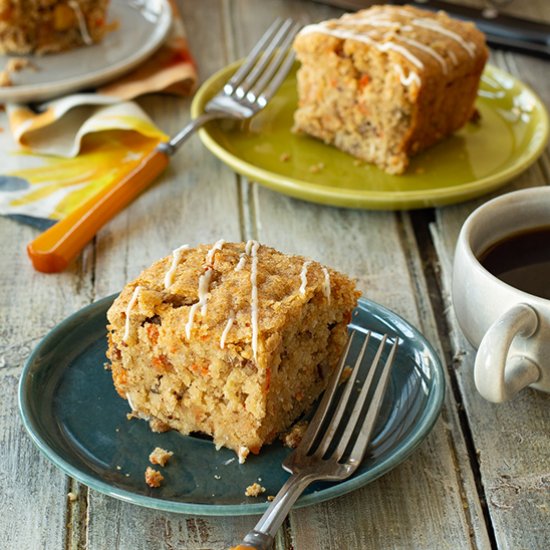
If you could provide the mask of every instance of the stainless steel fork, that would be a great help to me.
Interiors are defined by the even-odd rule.
[[[293,474],[282,487],[269,507],[256,525],[233,550],[243,550],[247,549],[268,550],[272,547],[275,535],[294,503],[308,485],[317,480],[337,481],[349,477],[358,467],[362,461],[370,441],[383,398],[398,345],[397,338],[392,344],[383,366],[379,367],[380,360],[387,345],[388,335],[383,335],[359,393],[356,382],[367,347],[371,338],[371,332],[367,333],[341,397],[337,398],[337,390],[349,357],[352,343],[358,332],[353,330],[338,367],[332,376],[318,408],[299,445],[284,461],[283,468]]]
[[[207,103],[204,114],[193,120],[177,134],[167,141],[161,143],[144,158],[137,167],[122,179],[103,189],[72,213],[33,240],[26,248],[35,269],[44,272],[61,272],[93,237],[99,229],[156,179],[167,166],[169,159],[195,130],[211,120],[221,118],[246,119],[253,116],[265,107],[281,85],[293,64],[294,56],[289,48],[301,25],[288,19],[275,21],[258,42],[238,70],[216,95]]]
[[[158,148],[167,154],[172,155],[185,140],[196,130],[211,120],[222,118],[245,119],[250,118],[266,106],[281,85],[293,64],[294,54],[289,48],[301,25],[289,19],[282,21],[277,19],[270,27],[251,51],[247,58],[236,72],[217,94],[206,104],[203,114],[193,120],[184,128],[167,142],[160,144]]]

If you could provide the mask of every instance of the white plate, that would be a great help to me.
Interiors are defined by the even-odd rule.
[[[111,0],[108,13],[108,21],[119,23],[116,30],[108,32],[101,43],[60,53],[41,56],[31,56],[32,63],[38,70],[26,69],[11,75],[14,85],[0,88],[0,102],[18,102],[43,101],[67,93],[100,85],[114,79],[138,65],[149,56],[161,45],[170,29],[172,14],[168,0]],[[3,68],[10,56],[0,56],[0,67]]]

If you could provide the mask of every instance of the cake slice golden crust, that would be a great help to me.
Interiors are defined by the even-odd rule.
[[[452,19],[442,12],[434,13],[412,7],[389,6],[378,6],[304,28],[295,39],[294,48],[301,65],[297,75],[298,83],[299,107],[295,114],[295,131],[307,133],[381,168],[390,173],[404,173],[410,156],[434,144],[463,126],[472,116],[479,82],[488,54],[483,35],[471,24]]]
[[[253,241],[244,244],[220,242],[191,248],[182,247],[144,271],[137,279],[127,285],[109,310],[109,357],[116,389],[129,403],[136,415],[147,418],[156,429],[173,428],[184,434],[201,432],[212,436],[216,445],[232,448],[243,461],[249,451],[257,453],[263,444],[270,442],[310,406],[326,386],[328,376],[336,364],[346,340],[347,324],[359,296],[352,280],[317,263],[298,256],[288,256]]]

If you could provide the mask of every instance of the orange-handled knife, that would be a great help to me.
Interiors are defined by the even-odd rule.
[[[59,221],[28,244],[27,251],[35,269],[41,272],[50,273],[59,272],[65,269],[69,263],[95,235],[100,228],[148,186],[167,166],[170,157],[157,146],[131,173],[121,180],[99,192],[63,219]]]

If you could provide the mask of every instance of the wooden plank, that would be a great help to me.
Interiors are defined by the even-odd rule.
[[[456,207],[439,214],[437,224],[433,230],[442,268],[441,272],[444,286],[447,290],[448,320],[452,330],[452,340],[455,357],[455,369],[479,464],[479,468],[496,540],[500,548],[543,548],[550,538],[548,498],[550,487],[548,477],[550,442],[548,437],[550,396],[529,389],[506,404],[492,404],[485,401],[476,391],[473,380],[473,366],[476,351],[466,342],[456,322],[449,303],[453,245],[449,247],[448,240],[454,242],[458,234],[458,227],[465,216],[465,207]]]
[[[445,421],[440,420],[429,437],[406,462],[370,485],[344,498],[293,512],[291,516],[292,538],[296,548],[310,549],[317,548],[406,547],[413,540],[416,548],[442,547],[441,532],[448,533],[449,547],[489,547],[472,477],[463,458],[466,453],[459,437],[451,435],[460,429],[452,412],[452,403],[447,399]],[[261,228],[257,233],[261,241],[290,253],[301,253],[339,269],[355,277],[368,298],[386,305],[423,330],[435,334],[429,312],[415,297],[418,285],[422,286],[422,281],[412,282],[422,272],[412,273],[403,246],[400,224],[397,216],[374,212],[328,208],[293,200],[256,187],[255,192],[261,214]],[[463,494],[468,494],[468,503],[463,498]]]
[[[416,546],[430,548],[441,544],[441,532],[446,531],[453,545],[485,547],[489,544],[464,445],[458,436],[451,442],[447,424],[439,422],[433,433],[417,453],[403,465],[380,480],[349,497],[292,513],[290,538],[294,548],[357,548],[376,545],[404,547],[413,539]],[[413,298],[416,287],[411,278],[422,271],[412,274],[408,267],[397,218],[388,214],[334,209],[311,205],[281,196],[255,185],[244,185],[242,195],[250,219],[247,237],[255,237],[286,252],[304,254],[334,266],[357,277],[362,288],[368,289],[370,298],[384,303],[418,324],[420,318],[417,304]],[[419,504],[421,509],[438,510],[424,522],[416,521]],[[243,19],[252,12],[253,3],[241,2],[238,7]],[[456,418],[452,413],[452,404],[448,404],[449,416],[460,433]],[[251,45],[241,37],[244,52]],[[463,495],[470,498],[471,508],[464,502]],[[401,510],[399,522],[396,521],[395,509]],[[264,27],[272,14],[266,12]],[[376,501],[376,506],[361,504]]]
[[[501,549],[536,548],[546,547],[550,539],[549,506],[550,483],[548,479],[550,448],[548,433],[550,422],[550,395],[528,390],[506,404],[490,404],[478,394],[473,381],[473,366],[476,352],[464,338],[454,316],[450,299],[454,247],[462,224],[470,212],[491,197],[484,197],[475,201],[438,210],[432,232],[441,269],[441,282],[444,292],[455,362],[455,373],[478,462],[479,471],[496,543]],[[548,90],[550,79],[545,61],[500,52],[495,58],[497,63],[531,84],[548,105],[550,98]],[[548,182],[548,153],[534,166],[494,195]]]
[[[18,377],[16,372],[10,374],[0,374],[0,384],[2,388],[2,398],[0,402],[0,453],[3,457],[0,466],[0,505],[5,512],[0,516],[0,548],[36,548],[58,550],[62,544],[65,532],[65,511],[67,499],[67,482],[64,475],[40,455],[23,429],[17,410],[17,395]],[[46,516],[43,510],[52,511]],[[17,518],[16,525],[13,518]]]
[[[491,197],[484,197],[465,204],[438,210],[432,231],[441,267],[441,275],[455,361],[455,372],[479,464],[479,470],[492,525],[493,536],[499,548],[543,548],[550,538],[548,523],[548,482],[545,476],[548,471],[549,442],[547,437],[549,422],[548,397],[529,390],[509,404],[497,405],[486,402],[478,395],[473,382],[473,366],[476,351],[466,342],[454,317],[450,298],[453,252],[460,228],[468,213]],[[545,62],[535,58],[499,51],[493,58],[493,62],[530,84],[541,97],[545,104],[549,105],[548,79]],[[550,163],[547,151],[536,165],[493,195],[497,195],[548,181]]]
[[[0,402],[0,507],[6,513],[0,514],[0,548],[48,549],[57,550],[64,545],[68,485],[67,478],[39,453],[22,426],[17,407],[17,388],[22,366],[32,350],[46,332],[67,316],[89,302],[91,293],[91,281],[87,271],[89,264],[89,250],[65,273],[58,276],[50,276],[35,272],[26,256],[25,245],[37,234],[36,230],[5,218],[0,218],[0,254],[3,259],[0,281],[0,384],[2,391]],[[17,528],[13,528],[16,517]]]
[[[196,136],[189,140],[172,160],[168,170],[157,183],[99,233],[96,246],[95,293],[98,297],[119,291],[126,282],[137,275],[142,269],[184,243],[192,245],[215,241],[221,238],[238,241],[242,239],[238,185],[234,173],[211,155]],[[108,546],[114,550],[148,550],[152,548],[223,549],[231,542],[239,539],[253,524],[251,517],[242,519],[195,517],[144,509],[89,490],[85,539],[87,550],[99,550]],[[221,1],[210,0],[198,3],[180,3],[192,50],[197,60],[203,79],[228,63],[232,41],[227,35],[227,22]],[[151,96],[139,102],[165,132],[176,133],[189,119],[190,99]]]
[[[236,542],[254,525],[255,517],[241,517],[233,518],[197,516],[160,512],[139,507],[90,491],[91,500],[88,510],[88,535],[86,548],[90,550],[94,549],[147,550],[162,548],[194,550],[226,550],[231,543]]]

